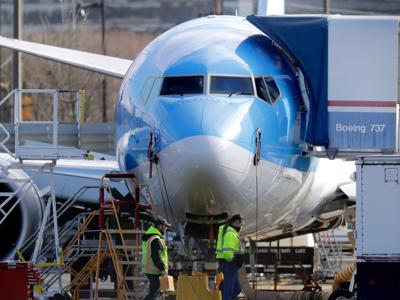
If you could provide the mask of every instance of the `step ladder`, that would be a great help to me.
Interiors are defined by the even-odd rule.
[[[80,299],[80,291],[81,287],[85,285],[90,284],[92,276],[96,271],[98,263],[100,266],[107,257],[107,253],[101,253],[90,258],[90,259],[82,269],[77,272],[72,269],[69,271],[74,274],[74,278],[68,286],[64,288],[64,291],[73,290],[72,299]]]
[[[128,251],[125,242],[124,233],[121,227],[116,206],[113,201],[111,204],[112,211],[116,225],[116,229],[110,229],[108,224],[106,224],[105,228],[100,229],[98,251],[96,256],[100,256],[104,254],[111,257],[116,277],[116,282],[117,300],[127,300],[128,298],[129,288],[125,279],[126,276],[131,266]],[[98,299],[99,279],[100,263],[97,261],[96,270],[96,277],[95,294],[94,299]],[[124,267],[121,262],[121,255],[127,264],[124,271]],[[103,239],[106,243],[106,247],[103,249],[102,245]],[[113,239],[113,234],[117,235],[115,239]],[[101,223],[100,227],[104,227]],[[119,243],[115,240],[119,239]]]
[[[99,246],[98,251],[106,251],[111,257],[116,275],[116,281],[117,299],[141,299],[144,295],[146,291],[146,286],[147,278],[141,274],[141,251],[142,241],[141,237],[144,232],[144,222],[140,222],[139,217],[139,209],[150,209],[152,205],[144,205],[140,203],[140,190],[144,186],[136,185],[135,190],[135,201],[134,224],[133,229],[123,229],[120,223],[116,206],[118,203],[118,208],[125,205],[130,204],[125,201],[111,201],[111,203],[105,203],[102,195],[104,195],[104,179],[131,178],[135,179],[133,174],[106,174],[102,179],[101,183],[99,200],[100,204],[100,213],[99,224],[100,228],[99,241]],[[110,228],[110,225],[105,218],[102,218],[102,214],[107,210],[113,214],[114,218],[114,228]],[[125,235],[134,235],[134,244],[128,248],[135,251],[129,255]],[[99,283],[99,269],[96,270],[96,280],[95,295],[94,299],[97,299]],[[106,249],[101,249],[101,243],[104,238],[106,242]],[[130,255],[136,260],[130,259]],[[133,272],[133,276],[129,275]]]
[[[90,299],[100,299],[101,295],[108,291],[101,289],[99,282],[99,276],[101,265],[106,259],[111,258],[112,263],[115,273],[115,292],[113,296],[117,299],[140,299],[146,291],[146,278],[140,275],[141,256],[133,256],[133,251],[140,248],[141,235],[145,232],[141,229],[123,229],[119,222],[118,209],[114,203],[111,211],[105,212],[105,219],[114,224],[113,226],[107,225],[104,228],[97,231],[98,239],[89,241],[97,243],[96,249],[94,250],[94,243],[87,244],[83,238],[88,231],[90,226],[97,221],[100,215],[100,211],[95,211],[89,214],[84,223],[62,253],[64,257],[64,272],[71,273],[73,278],[70,283],[64,287],[63,291],[72,295],[72,299],[81,299],[81,290],[83,286],[91,285],[93,278],[96,278],[94,290],[90,289]],[[89,259],[85,265],[77,271],[73,267],[73,263],[82,256],[89,257]],[[133,234],[136,238],[133,244],[127,242]],[[145,225],[141,222],[141,226]],[[134,276],[130,276],[132,272]],[[135,266],[139,267],[134,269]]]
[[[71,240],[62,253],[64,260],[64,271],[71,273],[73,276],[71,283],[63,288],[63,292],[72,295],[72,299],[82,299],[83,287],[89,285],[89,294],[90,299],[101,299],[102,296],[107,293],[116,299],[142,299],[147,290],[147,278],[141,274],[141,257],[142,235],[144,232],[145,221],[139,221],[138,209],[144,208],[149,208],[149,206],[139,204],[139,199],[140,185],[136,190],[136,203],[129,201],[119,201],[114,199],[108,202],[104,201],[104,191],[106,188],[104,182],[104,178],[115,177],[123,178],[126,176],[132,177],[132,174],[107,174],[101,179],[99,202],[99,210],[93,212],[86,216],[85,221],[79,227],[75,235]],[[116,287],[111,290],[107,290],[101,287],[99,282],[101,266],[107,259],[110,259],[115,275],[114,282]],[[121,207],[128,205],[135,205],[134,227],[127,228],[121,222]],[[83,257],[88,258],[87,263],[77,271],[73,269],[73,265],[76,260]],[[96,239],[86,240],[85,235],[89,232],[93,238],[94,233]],[[95,278],[95,285],[92,289],[92,279]],[[96,243],[96,251],[93,250]]]

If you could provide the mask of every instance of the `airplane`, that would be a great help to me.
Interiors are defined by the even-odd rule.
[[[299,85],[290,61],[274,45],[273,41],[243,17],[214,15],[188,21],[169,30],[150,43],[133,61],[46,45],[0,37],[0,46],[123,79],[115,108],[117,168],[121,173],[134,173],[136,180],[125,180],[127,188],[133,193],[135,184],[148,184],[155,211],[167,218],[178,228],[185,228],[188,234],[208,235],[210,224],[217,225],[225,222],[230,215],[240,213],[247,219],[240,235],[256,240],[272,240],[329,229],[342,223],[344,210],[355,203],[354,163],[304,156],[304,140],[308,112],[304,109]],[[33,207],[21,209],[20,219],[24,226],[37,227],[43,209],[39,203]],[[3,257],[13,255],[11,244],[4,245]],[[21,229],[14,241],[21,244],[31,230],[21,237]],[[7,232],[16,221],[2,226],[1,233]],[[28,176],[22,171],[15,171],[14,178]],[[34,224],[26,220],[36,213]],[[86,167],[84,161],[78,164],[84,171]],[[14,188],[1,185],[1,189]],[[97,166],[101,166],[102,161],[96,161]],[[38,193],[34,187],[32,194]]]

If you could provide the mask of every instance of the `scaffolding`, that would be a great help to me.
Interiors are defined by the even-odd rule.
[[[22,254],[28,249],[34,248],[32,256],[28,259],[41,274],[43,292],[58,285],[56,292],[73,294],[73,299],[81,299],[80,293],[83,286],[89,285],[92,299],[99,299],[101,292],[99,281],[102,265],[108,258],[112,262],[115,287],[117,299],[140,299],[146,291],[146,279],[141,273],[141,237],[144,232],[144,222],[139,221],[139,211],[150,209],[151,205],[140,204],[141,189],[146,186],[137,185],[135,189],[135,197],[117,200],[105,201],[104,196],[106,189],[113,196],[111,185],[105,186],[106,180],[135,180],[134,175],[115,173],[103,175],[100,186],[83,186],[73,195],[57,207],[55,196],[55,183],[54,168],[59,158],[82,158],[81,153],[74,151],[69,147],[63,147],[58,144],[58,104],[60,93],[71,92],[52,89],[40,90],[28,89],[12,91],[0,102],[0,107],[9,101],[13,104],[14,151],[10,151],[6,144],[10,144],[11,133],[0,122],[0,135],[5,135],[5,139],[0,139],[0,150],[9,154],[8,164],[2,165],[0,182],[19,181],[18,190],[0,194],[5,199],[0,204],[0,225],[9,217],[12,211],[20,202],[27,190],[35,184],[35,179],[46,170],[50,177],[50,185],[39,193],[44,210],[39,228],[16,251],[22,261]],[[52,121],[23,121],[21,110],[21,101],[24,94],[51,94],[53,101]],[[94,211],[79,213],[60,227],[58,223],[59,218],[68,212],[80,197],[90,189],[99,189],[99,209]],[[39,143],[34,145],[26,145],[20,129],[22,125],[33,127],[38,125],[47,126],[52,137],[52,144]],[[14,168],[35,170],[34,174],[21,180],[7,178],[7,172]],[[75,97],[76,121],[79,125],[83,115],[82,110],[83,91],[72,92]],[[132,208],[134,212],[134,223],[128,226],[121,223],[121,210],[123,206]],[[61,278],[65,272],[69,272],[73,278],[67,286],[63,286]],[[86,263],[80,270],[74,270],[74,263],[81,259]],[[94,278],[95,280],[94,291],[91,287]],[[68,244],[63,250],[61,244]],[[44,195],[50,195],[47,199]]]
[[[11,134],[4,125],[0,122],[0,133],[4,133],[5,137],[0,143],[0,149],[7,153],[12,157],[19,160],[57,160],[61,158],[82,158],[75,152],[71,151],[71,147],[66,147],[60,146],[58,142],[59,110],[59,102],[61,94],[69,93],[74,95],[75,111],[75,120],[79,129],[80,124],[83,119],[84,91],[68,91],[57,89],[16,89],[11,92],[4,98],[0,102],[1,107],[12,100],[13,106],[14,147],[14,152],[12,152],[6,147],[6,143],[10,140]],[[32,95],[51,95],[53,110],[51,120],[32,121],[23,119],[22,108],[22,99],[25,94]],[[49,130],[52,134],[52,144],[25,145],[22,137],[23,131],[23,126],[35,127],[45,125],[49,126]]]
[[[0,205],[0,226],[6,220],[21,201],[28,190],[35,184],[35,180],[46,170],[50,176],[50,186],[39,193],[40,201],[46,206],[40,227],[31,239],[35,245],[31,260],[33,264],[39,263],[39,256],[42,247],[45,232],[52,227],[53,232],[52,247],[54,260],[51,264],[58,268],[63,267],[62,258],[60,254],[60,243],[58,221],[58,213],[55,196],[55,185],[54,168],[59,158],[73,158],[74,152],[71,152],[69,147],[61,147],[58,143],[58,126],[59,122],[58,113],[59,97],[61,93],[73,93],[75,100],[76,123],[80,124],[83,93],[82,91],[66,91],[55,89],[16,89],[9,93],[5,98],[0,101],[0,108],[11,101],[13,109],[14,145],[14,152],[10,151],[5,144],[10,141],[11,134],[1,122],[0,125],[0,134],[5,135],[4,139],[0,140],[0,149],[10,156],[6,164],[1,165],[1,182],[7,184],[12,184],[19,180],[19,187],[15,190],[10,192],[2,193],[1,196],[5,198]],[[40,96],[48,94],[52,96],[53,111],[51,120],[41,121],[28,121],[23,119],[22,108],[22,99],[25,94],[35,94]],[[22,125],[33,127],[44,124],[51,127],[52,135],[52,143],[38,146],[29,146],[24,144],[21,129]],[[30,177],[26,176],[20,179],[11,178],[8,176],[10,169],[26,169],[33,170],[34,174]],[[61,290],[61,276],[58,276],[59,287]],[[50,192],[50,197],[47,198],[47,203],[44,196]],[[16,253],[21,253],[20,249],[16,249]],[[40,160],[40,162],[31,162],[35,160]]]

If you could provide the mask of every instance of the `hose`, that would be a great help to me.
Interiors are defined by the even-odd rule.
[[[356,268],[356,264],[354,263],[339,271],[335,276],[332,285],[332,290],[333,292],[341,287],[341,283],[342,284],[351,280],[353,273],[354,272]]]
[[[328,300],[331,293],[323,291],[314,292],[304,291],[295,291],[291,292],[285,291],[276,291],[256,290],[251,287],[247,278],[247,273],[245,267],[243,267],[238,270],[238,274],[239,280],[242,290],[245,295],[247,299],[252,300],[256,299],[259,300]]]

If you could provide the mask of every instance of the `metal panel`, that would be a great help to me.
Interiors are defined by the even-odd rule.
[[[328,83],[329,138],[329,147],[334,148],[358,150],[395,150],[397,137],[396,112],[398,76],[398,31],[399,17],[374,17],[376,18],[334,16],[329,19]]]
[[[98,152],[106,154],[115,155],[115,125],[112,123],[85,123],[80,125],[80,130],[77,124],[59,124],[58,131],[58,142],[60,146],[74,147],[95,152]],[[28,140],[37,142],[48,143],[52,143],[52,126],[44,124],[35,124],[34,126],[26,124],[20,126],[20,140],[21,144]],[[6,146],[11,152],[14,152],[14,128],[12,124],[3,124],[10,133],[11,136],[9,141],[7,141]],[[4,139],[4,134],[0,131],[0,139]]]
[[[400,241],[399,237],[400,219],[398,216],[400,212],[400,186],[398,178],[398,174],[400,174],[400,157],[388,157],[388,161],[381,160],[369,159],[363,161],[357,165],[357,207],[356,211],[357,215],[357,257],[367,259],[369,257],[389,260],[400,256]]]
[[[115,123],[94,123],[91,124],[87,123],[81,125],[80,132],[80,139],[79,143],[81,149],[89,150],[106,154],[115,155]]]

